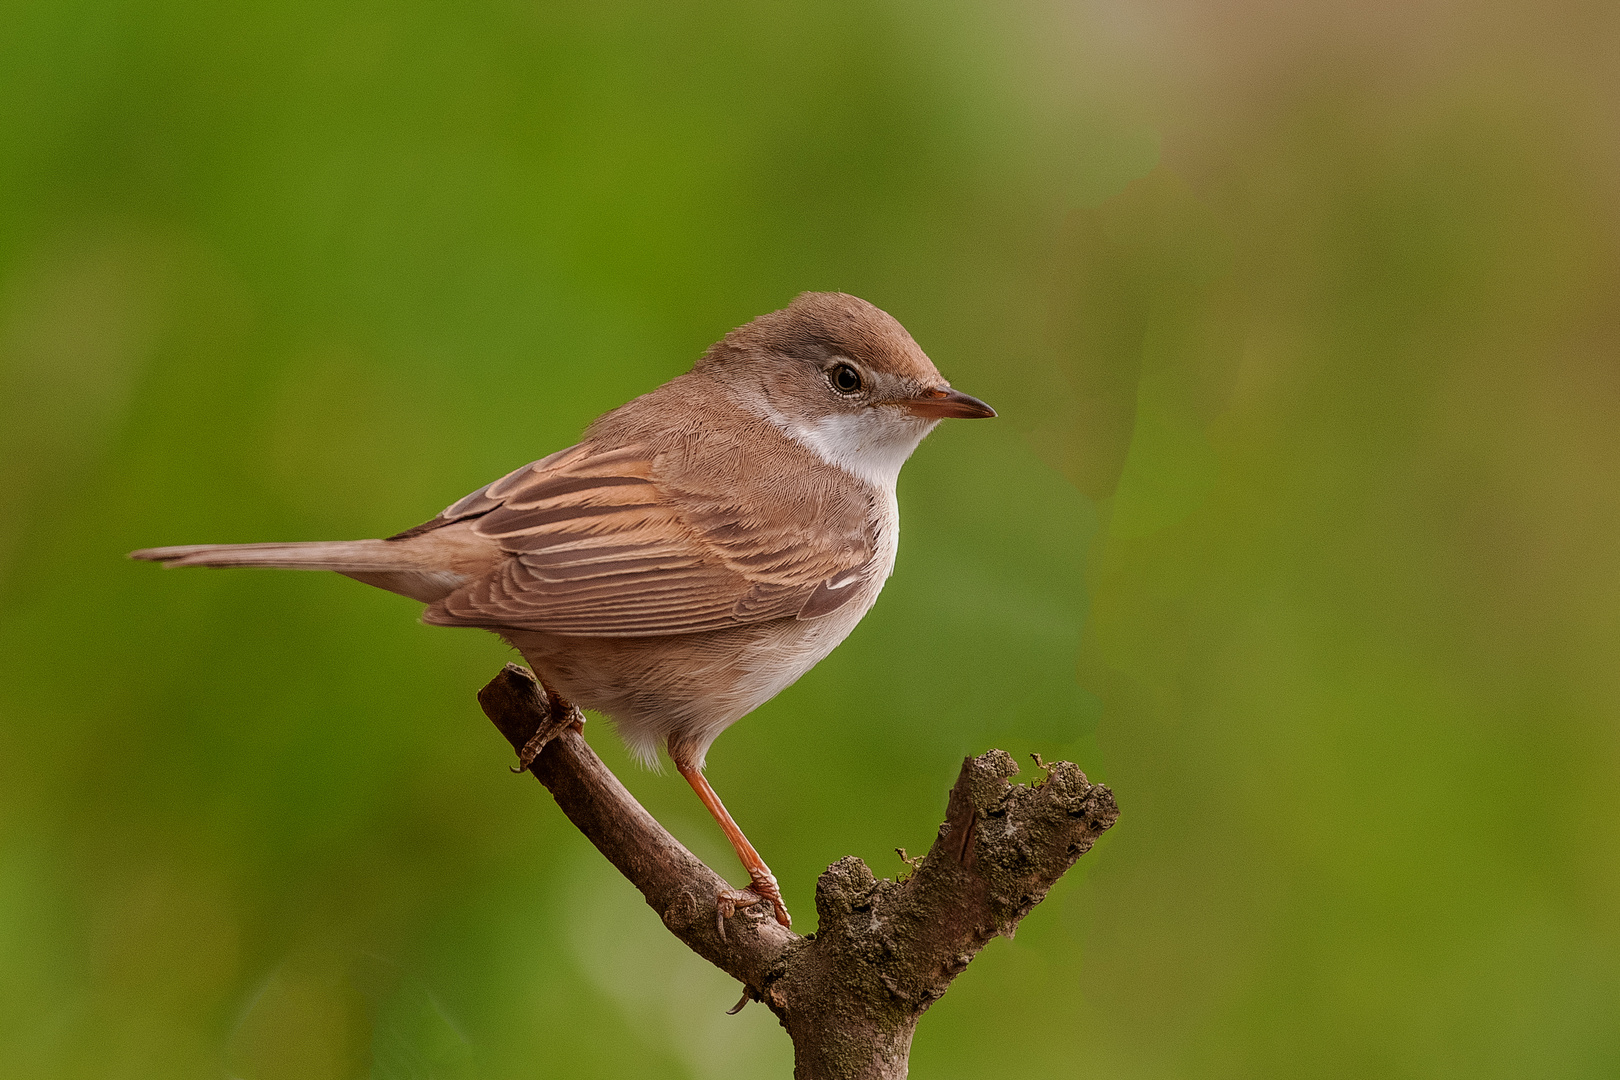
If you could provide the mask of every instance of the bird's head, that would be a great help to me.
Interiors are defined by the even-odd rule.
[[[863,477],[892,486],[901,464],[941,419],[995,417],[995,411],[985,403],[952,388],[898,320],[866,301],[843,293],[803,293],[784,309],[764,315],[731,332],[711,349],[697,367],[721,381],[740,403],[831,463]]]

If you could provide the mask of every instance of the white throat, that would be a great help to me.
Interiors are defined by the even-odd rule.
[[[812,421],[790,418],[767,404],[765,418],[790,438],[809,449],[827,463],[874,486],[892,497],[902,465],[938,422],[914,419],[896,409],[880,407],[853,414],[837,414]]]

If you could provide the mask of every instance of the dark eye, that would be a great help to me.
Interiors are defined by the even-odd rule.
[[[860,374],[851,366],[847,364],[840,364],[831,369],[829,376],[833,387],[839,392],[845,394],[852,394],[860,390],[863,384]]]

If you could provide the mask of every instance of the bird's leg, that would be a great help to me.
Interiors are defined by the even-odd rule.
[[[732,818],[715,792],[699,769],[677,763],[677,769],[692,787],[722,829],[751,878],[751,886],[749,892],[722,893],[720,899],[723,904],[744,907],[763,899],[772,903],[777,921],[784,927],[791,927],[791,919],[783,902],[777,882],[773,874]]]

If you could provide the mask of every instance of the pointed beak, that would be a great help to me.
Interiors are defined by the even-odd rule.
[[[928,419],[959,418],[991,418],[997,415],[996,411],[981,400],[947,387],[924,390],[914,397],[896,399],[886,403],[904,408],[916,416]]]

